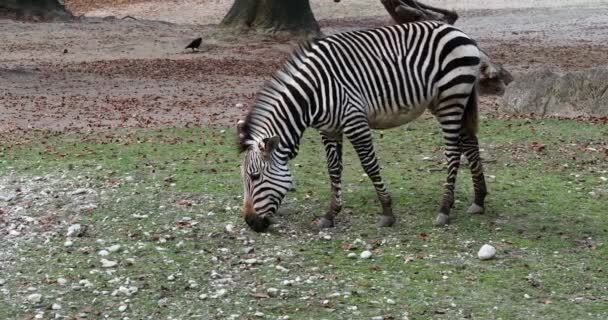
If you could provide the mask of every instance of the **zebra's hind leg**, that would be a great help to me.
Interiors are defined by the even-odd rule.
[[[362,115],[359,119],[349,121],[349,125],[345,129],[345,134],[352,144],[360,160],[362,167],[374,185],[379,201],[381,202],[383,211],[378,220],[377,225],[381,227],[389,227],[393,225],[396,220],[393,214],[391,197],[385,187],[380,175],[380,166],[376,157],[373,144],[371,130],[366,118]]]
[[[487,191],[484,174],[479,151],[479,146],[477,136],[471,133],[463,133],[461,136],[461,149],[468,161],[472,176],[475,197],[474,201],[467,211],[468,213],[475,214],[482,214],[484,211],[485,205],[484,201],[487,194]]]
[[[320,218],[316,222],[317,227],[322,228],[326,228],[333,227],[335,216],[342,210],[342,197],[341,176],[343,167],[342,160],[342,144],[343,146],[342,134],[330,135],[325,133],[321,133],[326,153],[328,169],[328,171],[331,183],[332,197],[330,206],[324,217]]]
[[[451,209],[454,203],[454,194],[456,178],[460,164],[461,153],[460,142],[461,122],[462,112],[464,108],[462,105],[456,104],[439,110],[437,117],[441,124],[445,143],[445,155],[448,161],[448,173],[445,185],[445,190],[437,218],[434,225],[441,226],[449,224],[449,217]]]

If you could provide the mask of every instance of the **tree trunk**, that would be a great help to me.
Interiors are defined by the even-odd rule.
[[[26,18],[24,19],[43,20],[56,20],[54,19],[67,20],[73,18],[72,14],[66,10],[64,5],[57,0],[3,0],[0,4],[0,8],[7,12],[13,13],[17,19]]]
[[[254,32],[266,34],[279,34],[284,33],[292,35],[309,37],[320,35],[320,27],[315,19],[310,6],[309,0],[235,0],[230,10],[224,18],[220,25],[222,28],[239,32]]]

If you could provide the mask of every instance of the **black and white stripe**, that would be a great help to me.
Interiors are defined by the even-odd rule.
[[[486,191],[476,135],[477,115],[476,85],[479,77],[480,53],[474,41],[453,26],[435,22],[420,22],[339,34],[316,40],[301,47],[275,75],[262,91],[239,131],[242,151],[250,151],[249,160],[244,160],[244,170],[257,164],[251,157],[259,158],[262,153],[256,144],[273,137],[279,142],[268,154],[260,181],[245,181],[251,191],[245,190],[245,198],[253,202],[256,213],[264,215],[276,211],[292,179],[282,179],[288,173],[286,162],[298,154],[299,143],[305,129],[311,127],[320,130],[325,147],[333,197],[329,211],[320,222],[320,226],[332,226],[334,217],[342,207],[341,184],[343,135],[353,144],[365,171],[373,182],[383,207],[380,224],[384,226],[392,225],[394,221],[390,197],[380,176],[380,167],[374,151],[371,129],[388,129],[412,121],[427,109],[437,117],[443,131],[448,161],[448,174],[445,193],[437,223],[445,224],[454,201],[454,186],[462,153],[466,156],[471,166],[475,188],[475,201],[469,211],[482,213]]]

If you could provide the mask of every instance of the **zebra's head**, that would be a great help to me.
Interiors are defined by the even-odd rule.
[[[270,216],[276,212],[292,183],[292,177],[286,164],[279,161],[277,157],[273,155],[279,145],[280,139],[278,136],[269,137],[258,140],[254,139],[247,139],[243,130],[244,122],[238,121],[237,126],[241,148],[245,155],[241,167],[241,174],[244,186],[243,207],[242,211],[246,222],[255,232],[264,232],[271,224]]]

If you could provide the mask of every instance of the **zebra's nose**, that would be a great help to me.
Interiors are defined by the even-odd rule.
[[[247,223],[251,228],[253,230],[257,232],[265,232],[268,228],[270,226],[271,222],[268,218],[264,217],[265,218],[260,218],[256,215],[255,214],[253,215],[245,216],[245,219]]]

